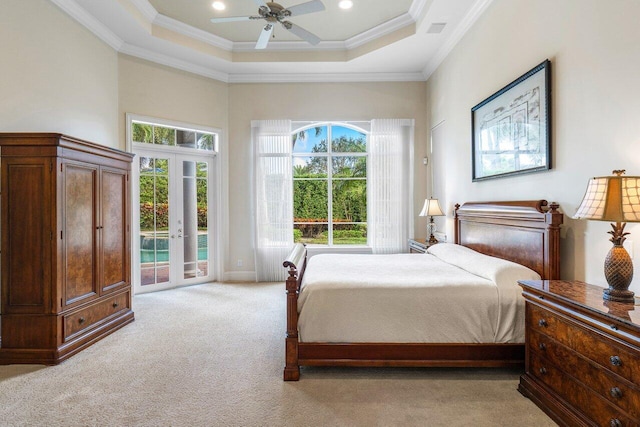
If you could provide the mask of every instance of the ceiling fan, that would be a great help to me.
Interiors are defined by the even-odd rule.
[[[325,10],[325,7],[321,0],[313,0],[286,8],[275,2],[266,2],[263,0],[253,0],[259,7],[257,16],[247,16],[229,17],[213,18],[210,22],[217,23],[265,19],[267,23],[263,29],[255,46],[255,49],[262,49],[266,48],[274,28],[274,23],[280,23],[284,28],[312,45],[316,45],[321,41],[319,37],[312,33],[288,21],[287,18],[291,17]]]

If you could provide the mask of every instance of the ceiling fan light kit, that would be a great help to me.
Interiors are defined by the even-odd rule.
[[[263,29],[256,44],[255,49],[263,49],[267,46],[274,28],[273,23],[280,23],[284,28],[300,38],[313,45],[317,45],[321,40],[318,36],[288,21],[287,18],[304,14],[317,12],[325,10],[325,7],[321,0],[313,0],[286,8],[279,4],[274,2],[266,2],[263,0],[253,0],[259,7],[257,16],[228,17],[211,19],[211,23],[217,23],[241,21],[256,20],[263,19],[267,21],[267,25]]]

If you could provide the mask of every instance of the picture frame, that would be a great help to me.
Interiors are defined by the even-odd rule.
[[[475,106],[471,110],[472,134],[472,182],[527,173],[551,170],[551,62],[547,59],[526,73]]]

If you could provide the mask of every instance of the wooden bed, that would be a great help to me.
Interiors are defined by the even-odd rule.
[[[300,342],[298,335],[298,297],[307,262],[306,248],[301,244],[297,244],[283,265],[288,269],[289,276],[286,282],[287,305],[286,360],[284,371],[284,381],[295,381],[299,379],[301,366],[343,366],[468,367],[497,367],[524,364],[524,344],[410,343],[346,343]],[[560,226],[563,221],[563,214],[559,212],[557,204],[548,205],[545,200],[469,203],[455,206],[455,243],[468,247],[478,252],[519,263],[535,271],[544,279],[560,279]]]

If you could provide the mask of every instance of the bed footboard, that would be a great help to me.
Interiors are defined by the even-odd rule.
[[[298,296],[303,275],[306,267],[307,257],[307,252],[306,247],[302,244],[296,244],[286,260],[284,261],[283,266],[288,269],[288,277],[286,281],[287,307],[287,327],[285,343],[285,356],[284,381],[298,381],[300,376],[299,356],[298,352],[299,348],[298,331]]]

